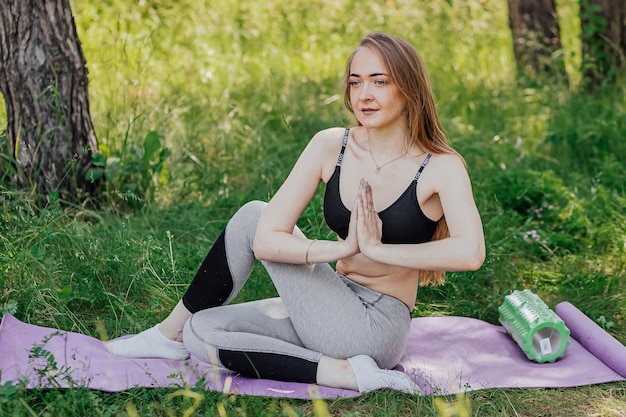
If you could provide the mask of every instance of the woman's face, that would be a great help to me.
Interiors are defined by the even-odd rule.
[[[370,128],[385,128],[395,123],[404,126],[405,122],[404,110],[406,106],[406,100],[389,74],[388,70],[379,56],[375,51],[364,46],[356,52],[351,63],[349,80],[350,92],[350,100],[355,116],[361,125]]]

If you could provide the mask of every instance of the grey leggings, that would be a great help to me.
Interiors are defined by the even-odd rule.
[[[261,261],[281,297],[238,304],[225,305],[235,297],[250,275],[255,261],[252,245],[257,223],[266,203],[254,201],[245,205],[233,216],[207,256],[183,298],[183,303],[193,314],[185,325],[183,339],[186,348],[199,359],[247,375],[262,378],[301,382],[315,382],[318,362],[323,355],[343,360],[362,353],[373,357],[382,368],[393,368],[400,360],[407,340],[411,317],[409,309],[402,301],[364,287],[339,274],[329,264],[291,264]]]

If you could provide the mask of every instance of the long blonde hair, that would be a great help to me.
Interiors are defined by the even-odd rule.
[[[361,48],[369,48],[377,53],[383,61],[392,79],[406,99],[405,115],[407,124],[407,150],[414,144],[426,151],[435,154],[455,154],[465,163],[461,155],[452,148],[448,137],[443,128],[437,112],[434,98],[429,79],[423,62],[419,54],[411,44],[396,36],[379,32],[370,32],[362,37],[358,46],[347,59],[344,80],[344,103],[347,109],[354,115],[354,111],[350,99],[350,83],[351,65],[355,55]],[[445,271],[427,271],[421,270],[419,274],[419,285],[442,285],[445,280]],[[445,218],[443,215],[438,222],[432,241],[443,239],[450,236]]]

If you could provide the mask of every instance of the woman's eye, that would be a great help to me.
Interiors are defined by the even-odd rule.
[[[356,87],[360,85],[360,82],[358,81],[351,81],[349,84],[351,85],[349,86]]]
[[[375,83],[375,85],[380,86],[386,85],[386,81],[384,80],[377,80],[373,83]]]

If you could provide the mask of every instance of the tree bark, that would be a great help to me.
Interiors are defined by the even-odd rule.
[[[615,80],[618,73],[625,70],[626,64],[626,0],[580,0],[581,33],[583,58],[582,63],[582,70],[584,82],[589,86],[596,86],[605,82],[611,82]]]
[[[509,22],[513,38],[513,49],[517,67],[520,73],[530,76],[534,76],[544,73],[565,75],[565,69],[560,38],[560,30],[557,18],[554,0],[508,0],[509,12]]]
[[[48,199],[57,197],[64,200],[76,201],[95,189],[94,184],[83,177],[91,162],[91,154],[97,152],[97,142],[90,114],[87,87],[88,83],[86,63],[77,34],[69,0],[0,0],[0,90],[4,96],[7,112],[7,139],[17,168],[13,180],[18,187],[28,188],[40,198]]]

